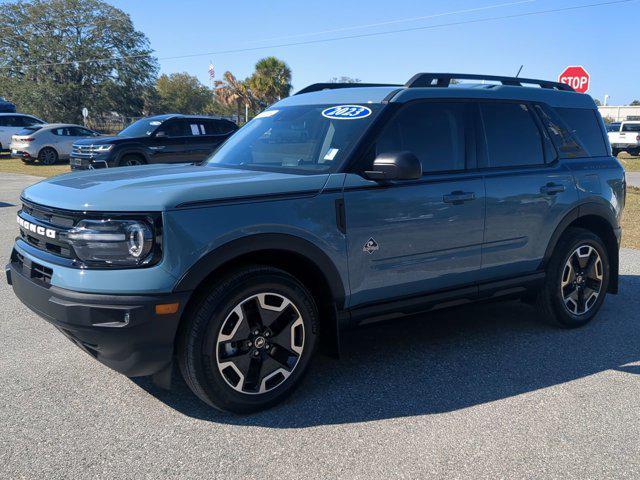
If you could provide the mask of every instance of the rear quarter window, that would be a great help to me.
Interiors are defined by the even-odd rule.
[[[600,125],[600,121],[595,111],[591,109],[569,108],[555,108],[559,115],[567,126],[570,132],[579,142],[586,152],[588,156],[594,157],[609,155]]]

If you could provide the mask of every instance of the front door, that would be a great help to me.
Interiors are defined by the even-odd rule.
[[[463,103],[429,102],[416,102],[404,106],[386,126],[373,147],[369,161],[382,152],[411,151],[422,161],[423,179],[380,184],[353,173],[346,176],[344,193],[348,246],[351,295],[350,307],[358,305],[459,287],[474,285],[480,268],[484,223],[484,182],[481,176],[468,170],[475,161],[475,144],[471,108]]]
[[[162,125],[155,134],[145,140],[148,149],[152,152],[150,159],[151,163],[169,163],[190,162],[189,157],[187,152],[186,141],[188,133],[187,124],[180,119],[171,119],[162,124]]]

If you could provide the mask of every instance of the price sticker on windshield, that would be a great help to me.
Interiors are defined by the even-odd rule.
[[[342,105],[330,107],[322,111],[322,115],[326,118],[338,120],[352,120],[365,118],[372,114],[371,109],[367,107],[358,105]]]

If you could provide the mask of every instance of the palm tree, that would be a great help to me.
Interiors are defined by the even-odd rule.
[[[216,89],[215,92],[217,98],[220,103],[229,107],[236,107],[239,120],[242,115],[242,109],[244,105],[248,105],[254,112],[257,108],[257,103],[249,88],[247,81],[238,80],[231,72],[228,71],[223,74],[224,81],[216,81],[215,84]]]
[[[274,57],[270,56],[258,61],[256,65],[254,74],[248,80],[249,87],[262,109],[275,102],[289,95],[292,88],[291,81],[291,70],[285,62]]]

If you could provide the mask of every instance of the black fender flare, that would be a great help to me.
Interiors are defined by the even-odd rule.
[[[606,221],[614,232],[619,228],[619,224],[615,214],[611,209],[611,205],[603,200],[602,202],[589,201],[576,206],[567,214],[563,218],[556,227],[547,246],[541,268],[545,268],[560,238],[569,225],[582,217],[591,216],[599,217]],[[617,253],[619,249],[618,243],[615,244],[616,254],[610,260],[612,269],[611,274],[611,282],[609,291],[613,293],[617,293],[618,284],[619,264]]]
[[[344,284],[336,266],[329,256],[320,248],[309,241],[295,235],[274,233],[252,235],[233,240],[220,246],[204,255],[186,271],[174,287],[174,292],[192,291],[196,289],[207,276],[225,264],[243,255],[266,250],[277,250],[303,256],[315,265],[325,278],[336,306],[339,309],[343,307],[346,294]]]

